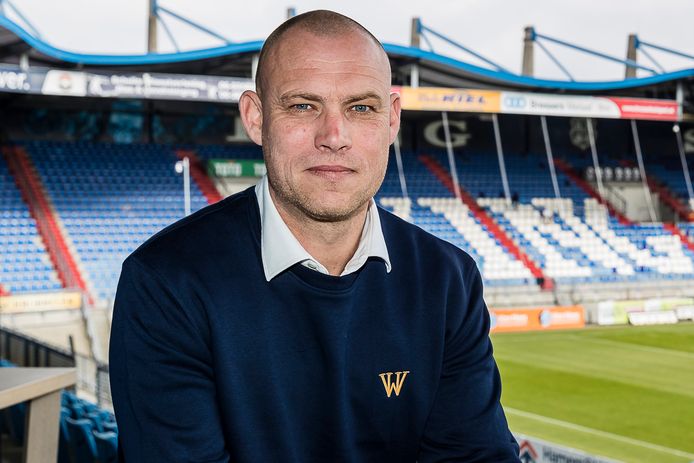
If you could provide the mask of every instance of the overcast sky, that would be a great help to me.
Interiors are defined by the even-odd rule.
[[[694,0],[407,0],[393,1],[360,0],[340,1],[290,0],[286,3],[268,0],[159,0],[160,5],[202,24],[236,42],[263,39],[286,18],[286,7],[295,7],[298,13],[320,8],[326,8],[341,12],[359,21],[384,42],[408,45],[411,18],[418,15],[425,25],[461,43],[513,72],[520,72],[523,30],[526,25],[533,25],[539,33],[561,39],[619,57],[625,57],[628,33],[635,33],[644,41],[694,54]],[[139,54],[145,52],[148,0],[10,0],[30,20],[46,41],[59,48],[86,53],[103,54]],[[619,80],[625,75],[623,66],[547,43],[547,47],[570,71],[576,80]],[[163,16],[182,50],[219,46],[223,43],[168,16]],[[536,76],[566,80],[565,75],[536,47]],[[694,62],[652,50],[651,54],[667,71],[694,67]],[[432,37],[434,51],[477,64],[474,58]],[[160,51],[176,51],[160,27]],[[20,22],[12,10],[5,6],[6,15]],[[650,62],[640,53],[638,61],[651,66]]]

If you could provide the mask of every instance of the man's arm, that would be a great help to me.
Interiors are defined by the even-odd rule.
[[[481,276],[474,266],[465,277],[465,284],[460,293],[448,301],[450,305],[454,301],[464,306],[448,306],[445,348],[442,371],[435,401],[428,420],[420,448],[419,463],[447,462],[520,462],[517,443],[510,432],[500,403],[501,385],[499,373],[492,355],[492,346],[488,336],[489,330],[489,313],[483,300]]]
[[[230,461],[225,445],[218,409],[209,340],[209,326],[202,310],[196,310],[191,300],[183,300],[171,284],[166,284],[156,271],[130,257],[125,261],[119,282],[115,303],[110,344],[110,374],[111,390],[119,432],[119,446],[126,463],[152,463],[195,462],[218,463]]]

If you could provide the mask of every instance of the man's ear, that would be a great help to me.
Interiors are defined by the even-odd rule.
[[[389,122],[390,128],[390,143],[392,144],[395,140],[399,131],[400,126],[401,114],[401,101],[399,93],[390,93],[390,118]]]
[[[262,104],[258,95],[255,91],[247,90],[242,93],[239,102],[239,109],[242,122],[248,137],[255,143],[262,146],[262,124],[263,120],[262,111]]]

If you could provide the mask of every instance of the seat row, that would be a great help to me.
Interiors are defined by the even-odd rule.
[[[61,398],[61,406],[57,463],[118,463],[117,442],[118,428],[113,414],[88,401],[82,399],[68,391],[63,391]],[[13,443],[18,446],[23,446],[25,441],[25,425],[27,410],[26,403],[21,403],[0,411],[0,431],[8,435]],[[14,364],[4,359],[0,359],[0,367],[14,367]]]

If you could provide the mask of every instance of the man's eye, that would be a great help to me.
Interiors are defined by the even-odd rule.
[[[370,111],[371,109],[372,108],[367,105],[359,104],[361,105],[354,105],[352,108],[353,111],[361,113],[365,113]]]
[[[292,108],[298,111],[307,111],[311,109],[311,105],[306,103],[302,103],[300,104],[296,104],[292,106]]]

